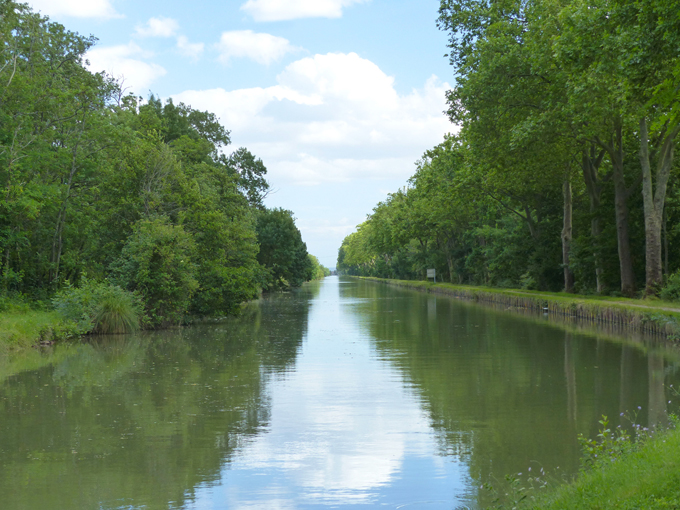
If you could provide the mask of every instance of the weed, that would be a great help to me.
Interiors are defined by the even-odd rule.
[[[599,422],[602,427],[595,439],[586,438],[583,434],[578,434],[578,440],[583,450],[582,465],[584,469],[591,467],[597,463],[606,460],[613,462],[620,458],[622,455],[631,450],[632,445],[631,440],[631,436],[619,425],[613,432],[609,427],[609,421],[607,416],[603,415]]]

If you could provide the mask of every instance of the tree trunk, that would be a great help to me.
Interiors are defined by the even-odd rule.
[[[56,222],[52,245],[50,276],[50,283],[56,286],[58,285],[60,262],[63,246],[63,229],[66,221],[67,211],[71,194],[74,178],[77,172],[78,167],[76,161],[76,157],[79,143],[76,143],[72,151],[72,156],[71,167],[66,185],[65,194]]]
[[[663,284],[662,253],[661,235],[663,214],[667,187],[674,155],[674,140],[678,133],[680,126],[663,136],[661,149],[659,149],[656,174],[656,190],[652,179],[647,120],[643,116],[640,120],[640,160],[642,171],[644,216],[645,220],[646,272],[646,278],[645,295],[656,295]]]
[[[447,254],[447,262],[449,273],[449,278],[451,284],[455,283],[454,278],[454,271],[453,266],[454,268],[453,258],[450,254]]]
[[[565,292],[574,293],[574,276],[570,266],[570,253],[573,234],[572,219],[573,221],[572,200],[572,189],[568,172],[563,184],[564,212],[563,216],[562,245],[562,249],[564,276],[564,286]]]
[[[446,254],[448,270],[449,270],[450,281],[453,285],[454,281],[455,272],[454,269],[454,259],[452,253],[453,248],[455,244],[455,235],[447,236],[446,247]]]
[[[591,142],[589,148],[584,147],[581,162],[581,168],[590,200],[590,213],[593,217],[590,221],[590,234],[593,239],[593,255],[595,259],[595,278],[598,294],[603,294],[606,290],[604,282],[604,272],[602,268],[602,256],[600,248],[600,237],[602,234],[599,211],[600,207],[600,198],[602,194],[602,187],[598,173],[601,164],[605,154],[604,150],[597,151],[595,144]]]
[[[617,231],[618,250],[620,266],[621,291],[624,296],[632,297],[635,292],[635,283],[633,271],[628,229],[628,217],[627,200],[637,183],[630,189],[626,188],[624,172],[624,158],[622,134],[622,124],[621,119],[616,119],[614,129],[614,139],[608,144],[600,143],[609,154],[612,164],[612,174],[615,191],[615,212]]]
[[[603,294],[606,290],[603,276],[603,272],[601,252],[599,244],[602,230],[600,221],[599,210],[601,199],[602,186],[599,178],[598,171],[605,153],[604,149],[597,152],[595,144],[591,142],[588,149],[584,148],[582,158],[581,164],[583,175],[590,201],[590,212],[592,216],[591,223],[591,235],[594,245],[593,253],[595,262],[596,284],[596,289],[598,294]]]
[[[664,276],[667,278],[669,275],[669,247],[668,243],[667,222],[667,213],[664,207],[663,226],[663,238],[664,260],[664,267],[663,265],[664,272]]]
[[[606,291],[606,286],[604,280],[604,273],[602,265],[602,259],[599,246],[599,242],[602,231],[599,217],[593,217],[591,221],[591,235],[596,245],[594,252],[596,280],[596,290],[598,294],[604,294]]]
[[[620,266],[621,291],[624,296],[632,297],[635,292],[635,283],[632,265],[632,259],[629,239],[627,199],[629,194],[623,178],[623,168],[618,169],[614,168],[615,198],[615,211],[617,232],[618,250]]]

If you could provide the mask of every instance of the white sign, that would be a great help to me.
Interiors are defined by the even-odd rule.
[[[436,276],[435,275],[435,269],[427,269],[427,278],[433,278],[433,280]]]

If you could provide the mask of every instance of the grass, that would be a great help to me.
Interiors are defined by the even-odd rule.
[[[445,283],[435,283],[423,281],[407,280],[395,280],[367,277],[361,277],[365,279],[388,282],[416,288],[429,289],[433,288],[446,289],[456,289],[472,291],[487,292],[511,296],[523,296],[546,297],[556,301],[570,302],[575,300],[600,304],[605,303],[620,306],[666,309],[670,309],[680,313],[680,303],[676,302],[666,301],[656,298],[639,299],[609,296],[587,295],[581,295],[562,292],[550,292],[480,286],[464,285]]]
[[[112,287],[110,291],[101,296],[97,306],[94,321],[95,326],[94,331],[98,333],[107,334],[121,334],[139,331],[140,327],[140,307],[136,305],[133,295],[124,291],[117,287]]]
[[[655,437],[646,441],[642,446],[613,463],[606,461],[583,473],[574,482],[556,487],[534,497],[525,499],[520,508],[548,510],[566,509],[575,510],[593,510],[616,509],[624,510],[643,509],[680,509],[680,430],[674,429],[659,434]]]
[[[48,342],[68,335],[62,320],[56,312],[19,309],[0,312],[0,352],[24,349],[43,342]]]

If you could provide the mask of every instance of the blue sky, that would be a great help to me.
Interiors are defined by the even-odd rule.
[[[123,81],[128,90],[146,98],[150,93],[214,112],[232,135],[231,151],[243,146],[264,160],[274,192],[267,198],[267,206],[292,209],[309,251],[329,267],[334,267],[340,243],[386,194],[404,186],[422,153],[441,141],[445,133],[455,130],[442,113],[446,107],[444,94],[451,86],[452,74],[446,58],[446,35],[435,28],[439,0],[212,0],[203,2],[107,0],[34,0],[30,5],[72,30],[100,39],[87,56],[93,71],[105,70]]]

